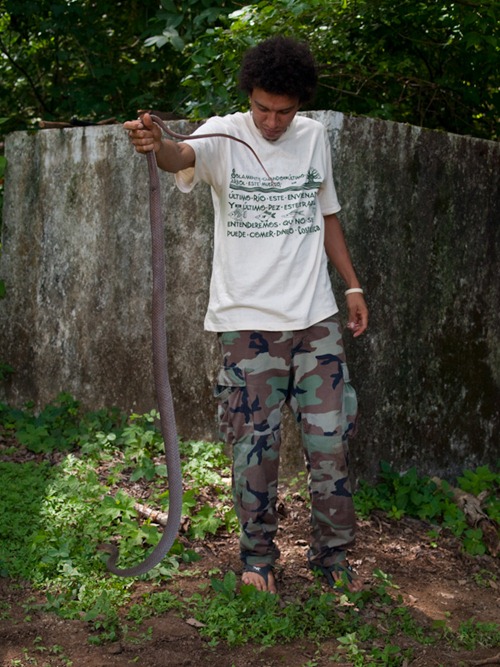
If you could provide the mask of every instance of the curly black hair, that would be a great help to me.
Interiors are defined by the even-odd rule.
[[[247,51],[244,55],[239,75],[239,87],[250,96],[254,88],[260,88],[268,93],[298,98],[301,105],[313,100],[316,89],[318,75],[315,61],[307,44],[293,39],[277,35],[262,42]]]

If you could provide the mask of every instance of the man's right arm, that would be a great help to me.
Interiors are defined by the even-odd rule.
[[[136,151],[140,153],[147,153],[154,149],[156,154],[157,164],[162,170],[174,173],[195,166],[196,155],[192,147],[187,143],[178,143],[168,139],[163,138],[161,129],[153,122],[150,115],[146,113],[138,120],[125,122],[123,126],[127,131],[131,142],[134,146]]]

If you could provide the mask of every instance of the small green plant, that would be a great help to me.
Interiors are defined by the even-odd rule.
[[[196,441],[189,441],[180,443],[180,448],[184,483],[187,488],[183,498],[183,513],[189,520],[189,536],[193,539],[203,539],[208,534],[215,534],[220,530],[224,529],[229,532],[234,532],[239,528],[231,497],[231,462],[224,452],[224,445],[220,443],[212,443]],[[210,489],[212,493],[209,503],[199,504],[197,498],[199,488]]]
[[[464,471],[463,475],[457,479],[460,488],[467,492],[477,496],[482,492],[500,488],[500,474],[490,470],[488,466],[480,466],[473,471],[469,470]]]
[[[380,480],[375,486],[362,482],[355,496],[355,503],[358,513],[363,516],[368,516],[373,509],[380,509],[387,513],[388,517],[398,520],[405,516],[415,517],[450,530],[456,537],[460,538],[465,551],[473,555],[483,555],[486,550],[481,529],[469,527],[464,513],[453,501],[449,483],[444,482],[438,487],[430,478],[418,475],[416,469],[412,468],[403,474],[394,471],[388,463],[382,461],[381,466]],[[468,471],[457,480],[462,489],[471,492],[489,493],[489,499],[485,506],[485,510],[494,522],[500,515],[500,503],[498,499],[499,475],[490,471],[485,465],[475,471]],[[436,546],[439,533],[437,528],[431,531],[431,542]]]
[[[79,403],[70,394],[61,393],[52,404],[47,405],[43,410],[37,413],[31,403],[27,404],[24,409],[14,409],[0,402],[0,422],[7,433],[11,433],[22,446],[35,453],[49,453],[53,451],[68,451],[82,445],[90,439],[98,429],[106,428],[111,430],[115,425],[116,411],[103,411],[82,415]]]
[[[498,578],[496,574],[485,569],[481,569],[480,571],[473,574],[473,578],[476,584],[477,585],[482,588],[487,588],[491,587],[496,588],[497,586],[497,580]]]
[[[483,496],[484,498],[482,505],[491,520],[500,524],[500,498],[499,494],[500,488],[500,473],[494,472],[487,466],[480,466],[473,471],[469,470],[464,471],[463,475],[457,479],[460,488],[465,491],[475,496]]]
[[[180,449],[183,460],[183,471],[187,484],[198,487],[211,486],[223,492],[227,491],[231,477],[230,460],[224,452],[224,445],[221,443],[211,443],[200,441],[190,441],[180,443]]]
[[[14,373],[14,370],[12,366],[6,363],[0,361],[0,381],[5,381],[8,377]],[[4,281],[0,281],[0,298],[2,298],[4,294],[3,289],[4,291],[3,282]]]
[[[354,667],[361,667],[366,664],[365,661],[365,657],[366,651],[359,646],[359,644],[356,633],[354,632],[336,638],[346,656]]]
[[[308,479],[306,471],[302,470],[295,475],[286,480],[287,494],[284,500],[289,503],[293,501],[294,496],[297,494],[304,499],[308,498],[309,494],[308,485]]]
[[[166,477],[166,467],[164,463],[156,463],[154,458],[163,453],[163,441],[157,423],[159,415],[155,409],[149,413],[142,415],[132,414],[122,432],[118,441],[124,452],[125,464],[133,468],[130,481],[137,481],[141,479],[151,481],[157,476]]]
[[[474,618],[460,624],[455,637],[451,638],[451,642],[468,650],[475,650],[480,647],[488,648],[500,646],[500,626],[496,623],[488,622],[490,623],[476,621]]]
[[[160,615],[173,609],[180,609],[181,603],[177,597],[166,589],[165,591],[146,593],[142,595],[141,603],[132,604],[126,615],[127,619],[139,625],[152,616]]]
[[[196,515],[192,517],[190,535],[195,539],[203,539],[208,534],[215,534],[220,527],[224,526],[224,521],[218,514],[218,509],[209,505],[204,505]]]
[[[11,616],[11,606],[10,604],[6,602],[0,601],[0,620],[7,620],[12,617]],[[6,575],[2,575],[0,572],[0,576],[4,576]]]

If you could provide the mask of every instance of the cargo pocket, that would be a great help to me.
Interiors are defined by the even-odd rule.
[[[235,416],[238,412],[237,408],[241,403],[241,398],[242,392],[246,386],[246,381],[240,369],[236,367],[222,367],[219,371],[216,384],[213,390],[213,395],[218,403],[218,415],[219,437],[228,444],[233,444],[238,437],[238,419],[235,420]]]
[[[343,439],[353,436],[356,431],[356,426],[358,410],[358,402],[356,392],[350,381],[349,371],[346,363],[342,363],[341,366],[344,383],[342,401],[343,435]]]

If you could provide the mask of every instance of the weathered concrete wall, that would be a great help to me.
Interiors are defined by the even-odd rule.
[[[500,411],[500,144],[378,121],[348,117],[332,112],[313,112],[329,128],[333,149],[335,178],[343,207],[342,218],[354,260],[366,291],[371,313],[370,332],[357,341],[347,340],[349,361],[362,408],[359,432],[351,447],[357,476],[373,477],[382,458],[402,468],[415,464],[420,471],[451,475],[466,466],[498,462]],[[6,141],[8,163],[0,276],[7,282],[7,298],[0,302],[0,360],[12,364],[17,374],[0,389],[4,399],[16,404],[30,399],[40,406],[67,390],[89,407],[115,404],[126,410],[146,411],[155,405],[151,374],[149,229],[145,159],[134,155],[120,126],[11,134]],[[219,360],[215,335],[203,332],[203,317],[207,299],[212,247],[211,199],[207,187],[199,186],[191,196],[178,193],[170,176],[163,173],[168,263],[168,318],[170,363],[179,432],[189,438],[215,438],[216,429],[211,387]],[[293,424],[286,418],[285,461],[290,467],[300,462],[300,448]],[[178,123],[178,131],[190,130],[186,124]],[[339,295],[343,287],[332,276]]]

